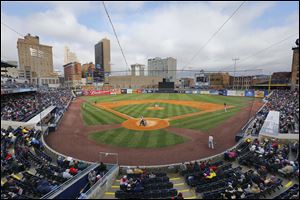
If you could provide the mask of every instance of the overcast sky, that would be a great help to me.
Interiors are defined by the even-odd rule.
[[[233,70],[232,58],[237,57],[241,59],[237,63],[237,69],[264,69],[263,73],[268,73],[276,71],[290,71],[292,58],[292,48],[295,44],[295,40],[299,37],[299,2],[285,2],[246,2],[224,27],[202,51],[199,50],[213,34],[225,21],[242,2],[106,2],[106,6],[114,24],[126,57],[129,64],[138,63],[146,64],[148,58],[159,57],[173,57],[177,59],[177,68],[194,69],[217,70],[223,69],[228,70]],[[101,2],[13,2],[1,1],[1,22],[5,23],[23,35],[29,33],[40,36],[40,43],[53,46],[54,62],[55,69],[62,71],[64,46],[69,46],[70,50],[76,53],[81,63],[94,62],[94,44],[106,36],[111,42],[111,62],[113,71],[126,70],[126,66]],[[1,24],[1,60],[17,60],[17,40],[20,36]],[[254,56],[250,56],[280,41],[290,36],[292,36],[283,42]],[[196,59],[191,60],[198,51]]]

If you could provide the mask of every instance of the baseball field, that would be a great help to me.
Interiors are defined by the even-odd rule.
[[[99,152],[106,152],[117,153],[120,165],[154,165],[175,163],[194,160],[207,157],[222,152],[236,144],[235,137],[251,116],[254,116],[257,111],[263,104],[261,99],[257,99],[244,97],[237,97],[217,96],[193,94],[156,94],[129,94],[102,96],[91,96],[79,97],[71,103],[54,134],[49,134],[46,139],[46,143],[55,150],[69,156],[76,158],[94,162],[99,162]],[[207,143],[208,137],[211,133],[214,137],[215,145],[215,149],[209,149]],[[146,120],[146,126],[140,126],[141,116]],[[114,157],[107,157],[105,162],[115,162]],[[227,103],[227,112],[224,111],[224,103]]]
[[[89,139],[93,140],[100,144],[105,144],[119,147],[140,148],[157,148],[175,145],[187,142],[189,138],[177,134],[165,128],[170,127],[190,129],[206,132],[217,126],[240,111],[242,108],[246,107],[253,98],[245,98],[203,95],[187,94],[129,94],[125,95],[81,97],[87,101],[81,104],[81,113],[85,126],[121,124],[121,127],[114,129],[103,131],[97,131],[89,134]],[[141,115],[145,118],[148,124],[146,127],[140,126],[139,123]],[[226,103],[228,108],[228,112],[224,112],[224,103]]]

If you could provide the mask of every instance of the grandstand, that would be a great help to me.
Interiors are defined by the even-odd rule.
[[[143,5],[125,4],[107,7],[104,1],[93,5],[89,2],[65,9],[66,4],[48,4],[46,14],[42,11],[36,15],[46,20],[50,12],[51,20],[46,22],[52,26],[46,42],[54,42],[45,46],[39,36],[25,35],[2,21],[3,33],[8,29],[23,38],[17,38],[18,64],[1,61],[1,199],[299,199],[299,39],[293,49],[292,70],[277,72],[286,62],[282,57],[287,54],[276,50],[275,46],[300,34],[294,33],[286,38],[288,31],[296,28],[278,24],[270,24],[263,11],[270,8],[275,12],[280,6],[280,22],[290,23],[295,15],[285,18],[282,11],[291,5],[263,5],[255,19],[260,21],[260,25],[243,15],[253,13],[254,3],[241,12],[247,2],[238,2],[232,13],[227,13],[235,4],[225,5],[217,3],[193,4],[163,4],[164,13],[160,14],[160,4]],[[78,33],[72,48],[80,48],[81,59],[89,63],[81,65],[74,53],[66,51],[63,76],[58,77],[57,68],[62,60],[56,49],[65,42],[72,46],[72,30],[63,34],[55,31],[70,30],[70,24]],[[86,24],[82,24],[88,16],[96,17],[97,7],[102,5],[113,32],[92,27],[94,17]],[[20,11],[11,6],[8,13],[4,13],[9,22],[18,24],[18,17],[12,14]],[[26,16],[27,10],[39,10],[40,5],[21,12],[25,26],[32,17]],[[178,17],[175,11],[179,11],[178,29],[174,29],[172,22]],[[95,43],[104,34],[115,37],[116,41],[107,38]],[[95,54],[95,64],[87,60],[92,50]],[[263,45],[267,44],[277,37],[281,40],[262,49]],[[30,23],[30,29],[43,33],[38,26]],[[272,56],[258,55],[272,48]],[[121,10],[123,14],[115,18],[110,15]],[[255,57],[255,61],[246,65],[240,64]],[[127,10],[134,13],[134,17],[125,17]],[[115,27],[120,27],[124,35],[119,36]],[[158,19],[163,23],[155,26],[151,22]],[[115,56],[116,49],[121,51],[122,57]],[[207,18],[202,23],[197,13]],[[145,29],[149,34],[146,41],[143,35]],[[147,23],[140,27],[138,23],[146,19]],[[80,10],[80,15],[73,15],[74,10]],[[221,36],[220,31],[233,31]],[[235,41],[248,41],[246,46]],[[190,19],[194,11],[197,21]],[[118,26],[114,26],[113,19],[118,19]],[[4,37],[3,44],[13,36]],[[148,66],[140,64],[141,60],[148,62]],[[242,58],[231,56],[238,52]],[[65,21],[60,23],[56,15]],[[227,66],[231,59],[235,64]],[[123,44],[132,45],[123,49]],[[122,21],[129,21],[124,27]],[[10,48],[5,54],[12,54]],[[89,15],[81,15],[88,10]],[[207,47],[212,40],[214,45]],[[99,23],[105,24],[102,18]],[[129,67],[128,61],[134,64]],[[288,9],[290,15],[293,9]]]
[[[14,127],[14,123],[1,130],[1,176],[2,180],[1,187],[2,198],[117,198],[121,199],[130,198],[181,198],[181,196],[189,198],[260,198],[293,197],[298,194],[299,186],[296,182],[299,177],[298,150],[298,140],[295,138],[288,140],[277,137],[266,137],[261,133],[271,110],[281,113],[277,123],[279,132],[277,134],[289,136],[295,134],[298,138],[299,95],[298,91],[289,91],[273,90],[271,94],[264,98],[265,103],[247,122],[241,129],[236,145],[222,153],[206,158],[176,164],[147,166],[130,166],[118,165],[118,159],[114,162],[106,157],[114,154],[105,154],[102,164],[95,162],[88,162],[71,157],[66,154],[55,151],[45,142],[45,137],[52,134],[49,121],[37,120],[34,126],[27,128],[27,122],[39,116],[38,112],[44,112],[51,106],[57,110],[51,114],[51,121],[59,121],[72,104],[73,95],[71,91],[59,89],[46,89],[31,93],[23,93],[5,94],[3,99],[10,99],[3,102],[1,115],[2,123],[9,121],[6,114],[10,102],[17,102],[25,105],[36,99],[40,100],[42,105],[26,120],[17,117],[9,119],[22,124]],[[21,106],[18,110],[29,109]],[[29,101],[21,102],[24,98]],[[42,126],[47,128],[40,130]],[[42,114],[46,118],[47,114]],[[17,111],[11,111],[12,114]]]

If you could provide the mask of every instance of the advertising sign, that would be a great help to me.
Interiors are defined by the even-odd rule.
[[[111,95],[114,95],[121,94],[121,90],[119,89],[111,89],[110,92]]]
[[[254,90],[246,90],[245,92],[245,96],[248,97],[254,97]]]
[[[211,95],[219,95],[219,91],[217,90],[210,90],[209,93]]]
[[[226,96],[227,96],[227,90],[219,90],[218,93],[219,91],[219,95]]]
[[[202,90],[201,89],[200,94],[210,94],[210,92],[205,90]]]
[[[127,94],[127,89],[121,89],[121,94]]]
[[[258,91],[260,90],[256,91],[255,92],[255,97],[262,98],[264,97],[264,91]]]
[[[143,92],[142,91],[141,89],[138,89],[134,90],[134,92],[135,94],[139,94]]]
[[[109,95],[110,93],[110,91],[108,90],[83,90],[83,95],[93,96],[96,95]]]
[[[104,72],[103,67],[100,66],[100,64],[96,64],[93,74],[93,81],[97,83],[105,81],[104,80]]]
[[[131,89],[127,89],[127,94],[132,94],[133,92],[133,90]]]
[[[236,96],[244,97],[245,95],[245,91],[236,91]]]
[[[184,92],[187,94],[192,94],[192,91],[188,90]]]
[[[227,90],[227,96],[236,96],[236,91],[234,90]]]

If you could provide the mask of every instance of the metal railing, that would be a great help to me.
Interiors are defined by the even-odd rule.
[[[111,186],[113,182],[112,182],[115,178],[119,171],[119,166],[117,165],[115,165],[99,180],[85,193],[89,199],[94,197],[98,198],[103,195],[103,194],[106,190],[108,186],[109,187]]]
[[[89,166],[80,173],[79,173],[56,188],[42,197],[40,198],[43,199],[52,199],[67,188],[72,184],[74,183],[82,177],[88,174],[88,173],[99,165],[99,164],[96,164],[96,163]]]

